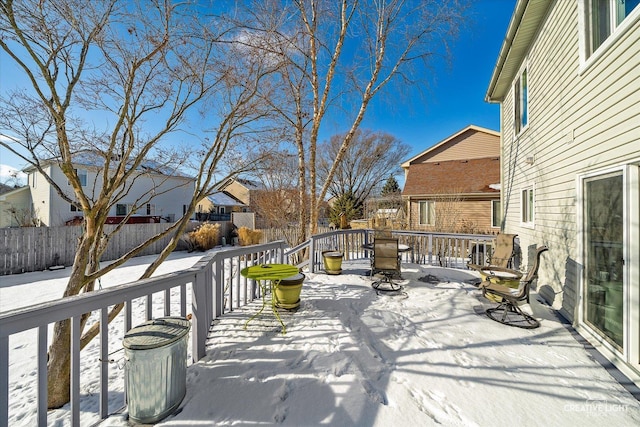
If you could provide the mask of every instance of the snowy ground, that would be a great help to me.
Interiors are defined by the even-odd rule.
[[[482,310],[490,305],[468,281],[476,276],[467,271],[403,264],[405,294],[397,296],[375,295],[366,276],[366,261],[343,264],[343,275],[308,274],[301,295],[302,304],[297,312],[281,314],[287,326],[287,335],[281,335],[279,323],[268,310],[243,330],[244,321],[259,308],[257,304],[232,312],[216,322],[211,329],[207,357],[187,369],[187,394],[178,412],[162,421],[161,426],[216,425],[253,426],[259,425],[404,426],[412,425],[517,426],[635,426],[640,425],[640,403],[608,374],[558,320],[550,308],[531,300],[533,313],[541,322],[541,328],[530,330],[506,327],[485,317]],[[34,287],[53,290],[58,280],[38,276],[62,272],[24,274],[25,284],[6,285],[5,278],[0,279],[1,310],[6,310],[5,298]],[[35,415],[31,398],[12,393],[9,425],[33,425]],[[35,378],[32,370],[10,365],[11,386],[24,392]],[[161,273],[191,266],[199,258],[178,254],[164,264]],[[124,274],[115,272],[108,282],[125,282],[145,266],[142,258]],[[67,425],[68,407],[49,414],[50,424]],[[110,417],[102,425],[127,426],[126,413]],[[112,369],[115,390],[123,372]],[[11,350],[31,345],[11,339]],[[95,398],[85,385],[82,398],[88,401]],[[83,412],[83,425],[97,421]]]

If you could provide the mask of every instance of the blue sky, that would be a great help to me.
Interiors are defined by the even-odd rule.
[[[424,99],[406,100],[399,99],[395,111],[388,111],[388,107],[375,105],[367,114],[363,127],[389,132],[412,147],[410,158],[449,136],[471,124],[499,131],[499,105],[486,103],[484,99],[495,64],[512,14],[517,0],[472,0],[471,20],[467,27],[463,29],[453,48],[451,65],[447,66],[443,64],[437,69],[434,85],[426,89]]]
[[[402,95],[386,92],[380,94],[385,100],[380,99],[370,105],[362,124],[363,128],[390,133],[412,147],[408,159],[471,124],[499,131],[499,105],[485,103],[484,98],[494,66],[514,8],[517,0],[471,0],[470,19],[453,46],[451,64],[438,63],[426,78],[431,83],[413,95]],[[5,169],[2,164],[21,169],[24,165],[21,160],[0,148],[0,176]],[[7,64],[0,65],[0,88],[9,86],[16,68]],[[339,123],[325,123],[324,129],[332,134],[346,131]],[[325,139],[332,135],[328,134],[320,137]]]

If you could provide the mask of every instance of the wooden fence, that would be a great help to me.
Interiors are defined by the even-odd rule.
[[[44,270],[54,266],[72,266],[78,242],[82,232],[82,226],[61,226],[59,227],[39,227],[5,228],[0,229],[0,275],[14,274]],[[125,225],[122,230],[112,237],[101,260],[113,260],[157,234],[170,227],[171,223],[153,223],[151,224],[133,224]],[[140,256],[160,253],[172,237],[169,235],[151,244],[141,252]],[[118,225],[105,225],[105,232],[111,233]],[[225,223],[221,223],[221,234],[226,233],[229,226]],[[193,223],[188,225],[188,231],[196,228],[199,224]]]
[[[82,226],[61,226],[59,227],[42,227],[0,228],[0,275],[15,274],[44,270],[54,266],[72,266],[79,238],[82,232]],[[167,229],[172,224],[166,223],[151,223],[149,224],[133,224],[125,225],[121,231],[112,237],[102,259],[103,261],[116,259],[126,252],[157,234]],[[290,245],[297,241],[299,229],[295,228],[286,229],[262,229],[262,243],[267,243],[284,239]],[[220,243],[232,244],[232,239],[231,235],[232,221],[215,221],[220,227]],[[141,252],[139,256],[159,254],[169,241],[170,235],[150,245]],[[118,225],[105,225],[105,231],[110,234]],[[188,232],[194,229],[201,223],[193,222],[188,227]],[[322,227],[318,232],[326,232],[330,230],[326,227]],[[187,248],[179,246],[176,250],[182,250]]]

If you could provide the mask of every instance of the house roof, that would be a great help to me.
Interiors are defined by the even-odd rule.
[[[0,183],[0,195],[6,193],[10,192],[16,189],[21,187],[16,187]]]
[[[30,187],[27,185],[24,186],[11,188],[9,191],[4,192],[0,194],[0,201],[4,201],[8,197],[12,196],[21,192],[30,190]]]
[[[260,182],[254,181],[247,179],[238,178],[234,180],[249,190],[261,190],[265,189],[264,184],[263,186]]]
[[[138,172],[164,175],[179,178],[194,179],[175,169],[177,168],[169,167],[153,160],[144,160],[137,168]],[[103,155],[92,150],[86,150],[72,154],[72,156],[74,165],[89,168],[102,168],[105,163]],[[60,164],[60,159],[56,158],[52,158],[41,162],[43,166],[50,165],[56,165]],[[28,173],[37,169],[33,166],[29,166],[22,170]]]
[[[499,194],[500,190],[496,186],[500,181],[500,162],[498,157],[464,160],[457,160],[412,164],[402,193],[403,196],[422,196],[452,194],[470,195]]]
[[[227,192],[222,191],[218,192],[212,194],[207,197],[215,206],[246,206],[241,201],[237,199]]]
[[[401,164],[402,168],[406,169],[416,160],[420,158],[433,151],[437,150],[444,145],[457,138],[465,133],[472,132],[482,132],[499,137],[500,137],[500,133],[496,131],[489,129],[473,125],[470,125],[464,128],[427,149]]]
[[[528,52],[531,44],[537,33],[540,25],[547,13],[552,0],[518,0],[515,7],[507,32],[498,56],[485,98],[486,102],[502,102],[508,92],[513,80]]]

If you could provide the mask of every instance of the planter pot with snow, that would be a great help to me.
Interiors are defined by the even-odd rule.
[[[324,263],[324,268],[327,274],[337,275],[341,273],[341,265],[342,261],[343,253],[338,251],[326,251],[322,252]]]
[[[282,308],[290,310],[298,308],[300,304],[300,295],[305,275],[301,273],[282,279],[275,287],[275,303],[278,308]]]

